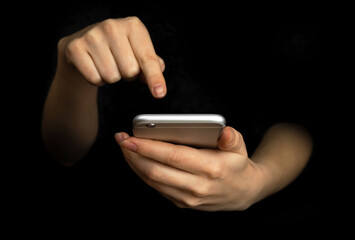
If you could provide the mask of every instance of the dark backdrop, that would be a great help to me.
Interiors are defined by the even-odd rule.
[[[342,60],[337,54],[342,47],[338,40],[342,37],[341,24],[330,18],[319,18],[313,10],[292,14],[287,8],[279,15],[251,7],[246,8],[227,5],[190,7],[182,4],[147,5],[142,6],[115,4],[57,4],[35,4],[23,5],[16,10],[17,16],[7,20],[12,22],[4,47],[9,46],[10,55],[7,60],[11,63],[7,69],[12,75],[4,81],[11,86],[3,90],[6,104],[11,127],[6,152],[10,153],[5,161],[11,165],[10,171],[5,172],[5,187],[10,190],[8,209],[18,216],[28,220],[34,215],[39,215],[47,219],[55,219],[59,216],[68,216],[72,219],[93,216],[91,211],[95,209],[97,216],[104,218],[110,212],[102,206],[103,211],[78,202],[84,199],[71,199],[74,189],[66,189],[68,185],[62,185],[61,181],[72,174],[49,158],[42,145],[40,137],[40,123],[42,109],[49,81],[54,75],[57,41],[65,34],[81,27],[84,22],[95,22],[105,18],[110,8],[125,8],[124,15],[148,16],[154,13],[156,18],[168,19],[173,22],[182,18],[188,20],[198,15],[200,17],[191,28],[179,32],[180,48],[186,59],[186,71],[193,77],[206,79],[207,86],[214,87],[212,79],[238,77],[238,67],[233,64],[234,56],[206,44],[205,49],[211,51],[216,61],[199,64],[197,60],[202,53],[194,50],[194,38],[187,37],[207,30],[212,26],[216,31],[211,34],[211,38],[219,38],[219,33],[226,38],[226,44],[232,44],[234,38],[243,38],[243,41],[252,42],[255,47],[246,62],[261,62],[265,64],[261,72],[279,68],[277,79],[296,77],[307,87],[305,99],[308,101],[305,115],[309,115],[310,125],[315,141],[315,148],[311,162],[299,179],[281,192],[265,200],[246,212],[237,213],[197,213],[199,217],[206,220],[213,216],[215,223],[223,219],[234,222],[236,214],[238,221],[261,222],[280,222],[307,223],[311,225],[318,221],[335,221],[331,214],[338,211],[338,201],[344,193],[334,178],[338,178],[341,164],[341,154],[346,145],[339,144],[340,139],[339,135],[341,125],[347,125],[345,113],[342,108],[349,101],[344,78],[338,75]],[[223,29],[222,25],[214,23],[214,18],[223,19],[228,22],[235,21],[235,30]],[[98,11],[98,18],[82,19],[82,11]],[[265,79],[264,85],[272,84],[276,87],[285,83]],[[217,71],[206,71],[206,69],[217,69],[228,69],[221,73]],[[239,30],[246,34],[242,36],[237,35]],[[173,216],[180,216],[180,212],[174,212]]]

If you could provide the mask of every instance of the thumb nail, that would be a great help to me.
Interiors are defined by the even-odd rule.
[[[229,141],[229,146],[232,146],[235,140],[235,135],[232,129],[230,129],[231,134],[230,143]]]
[[[116,133],[115,136],[116,141],[120,144],[123,140],[127,139],[127,137],[122,133]]]

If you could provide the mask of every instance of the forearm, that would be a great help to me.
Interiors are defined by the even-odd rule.
[[[47,149],[64,165],[71,165],[82,158],[89,150],[96,138],[98,130],[97,90],[97,87],[91,85],[85,81],[79,72],[69,65],[59,55],[57,71],[49,91],[44,107],[42,123],[42,138]]]
[[[295,179],[302,171],[309,160],[313,146],[312,138],[304,128],[298,125],[289,123],[281,123],[273,126],[267,131],[258,147],[251,157],[253,161],[261,166],[264,171],[264,185],[263,190],[260,194],[259,199],[260,200],[282,189]]]

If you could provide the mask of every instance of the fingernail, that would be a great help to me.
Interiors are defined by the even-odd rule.
[[[124,134],[120,133],[116,133],[115,136],[116,141],[120,144],[123,140],[127,139]]]
[[[231,128],[230,130],[231,134],[231,138],[229,144],[229,146],[232,146],[234,144],[235,136]]]
[[[165,96],[165,92],[164,87],[160,84],[159,84],[155,86],[154,85],[153,89],[155,97],[156,97],[160,98]]]
[[[128,141],[124,141],[121,146],[122,146],[128,149],[128,150],[135,151],[137,150],[137,145],[133,143]]]

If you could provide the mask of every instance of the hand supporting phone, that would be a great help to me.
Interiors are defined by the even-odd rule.
[[[218,140],[226,123],[225,119],[223,116],[216,114],[142,114],[136,116],[133,120],[133,133],[135,137],[145,138],[169,142],[197,147],[210,148],[216,148]]]

